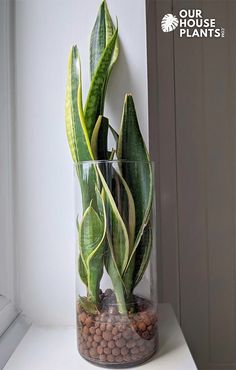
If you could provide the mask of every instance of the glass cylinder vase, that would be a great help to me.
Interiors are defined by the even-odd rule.
[[[90,161],[78,163],[75,168],[76,178],[76,213],[77,235],[76,258],[76,287],[77,329],[78,351],[87,360],[97,365],[108,367],[128,367],[135,366],[148,360],[157,351],[158,343],[157,285],[156,233],[156,229],[154,173],[153,163],[138,161]]]

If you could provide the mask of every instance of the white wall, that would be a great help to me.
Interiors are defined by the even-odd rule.
[[[71,44],[78,43],[81,54],[85,91],[88,86],[88,40],[100,1],[96,0],[20,0],[16,2],[15,52],[16,86],[15,158],[16,164],[15,180],[16,194],[16,246],[18,257],[19,279],[19,302],[24,312],[36,322],[46,324],[71,324],[74,320],[74,220],[73,168],[66,140],[64,121],[64,105],[67,59]],[[145,5],[145,0],[108,0],[111,13],[119,18],[120,37],[122,46],[120,59],[112,77],[108,93],[108,113],[114,126],[118,127],[121,115],[123,97],[125,92],[134,92],[142,130],[146,138],[148,137],[147,88]]]
[[[4,295],[13,300],[15,299],[14,274],[14,260],[13,245],[12,228],[13,224],[12,205],[12,171],[11,162],[12,156],[11,149],[11,122],[12,118],[11,111],[11,85],[12,81],[11,74],[12,70],[9,64],[11,53],[10,47],[11,43],[10,20],[10,8],[8,0],[1,0],[0,3],[0,82],[1,86],[0,91],[0,295]]]

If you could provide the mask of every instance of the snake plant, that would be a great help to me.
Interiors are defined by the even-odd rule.
[[[87,297],[81,297],[81,303],[92,312],[99,310],[100,304],[99,293],[100,283],[105,267],[110,277],[121,315],[127,313],[127,303],[131,301],[134,289],[141,280],[149,262],[152,242],[151,211],[153,196],[153,181],[149,155],[140,131],[134,103],[132,95],[126,95],[124,105],[121,126],[119,134],[110,126],[109,121],[104,115],[104,105],[108,81],[119,54],[118,26],[114,26],[105,0],[101,4],[91,36],[90,45],[90,68],[91,82],[85,105],[82,102],[82,85],[80,59],[77,45],[71,48],[68,65],[68,76],[66,94],[66,128],[68,141],[80,184],[83,203],[83,218],[77,221],[79,248],[79,257],[78,266],[80,277],[87,289]],[[119,169],[113,169],[110,175],[114,181],[111,187],[106,174],[97,160],[115,159],[119,160]],[[111,151],[108,147],[108,136],[110,132],[114,136],[116,143],[116,149]],[[82,161],[93,161],[84,177]],[[132,161],[146,163],[141,168],[142,173],[138,172]],[[120,209],[118,200],[121,196],[126,206]],[[111,222],[107,220],[108,214]]]

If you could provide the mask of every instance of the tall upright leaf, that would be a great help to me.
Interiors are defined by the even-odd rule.
[[[78,164],[81,161],[88,161],[93,159],[93,155],[90,144],[87,130],[85,122],[82,104],[82,90],[81,71],[79,54],[77,46],[73,46],[70,51],[68,65],[68,73],[66,95],[66,107],[65,111],[66,115],[66,128],[67,136],[73,160],[76,164],[76,168],[79,178],[82,192],[83,204],[84,209],[86,209],[90,203],[91,199],[95,199],[95,191],[96,175],[94,168],[90,168],[86,177],[89,181],[84,181],[83,167]]]
[[[79,54],[77,46],[73,46],[70,52],[68,64],[68,75],[66,93],[66,129],[68,141],[73,159],[75,163],[92,159],[92,154],[89,148],[89,140],[87,131],[82,112],[81,105],[82,98],[81,93],[82,88],[81,75],[80,61]]]
[[[103,88],[106,81],[107,75],[113,55],[117,39],[118,34],[118,30],[117,28],[107,45],[102,54],[99,62],[95,71],[91,84],[86,102],[85,109],[85,119],[88,133],[90,140],[98,117],[100,114],[100,107],[101,101],[103,94]]]
[[[125,100],[122,121],[117,150],[118,159],[122,159],[128,161],[135,161],[135,163],[127,162],[122,168],[122,174],[126,181],[132,193],[135,205],[136,213],[136,237],[133,250],[129,262],[130,262],[137,248],[143,233],[144,229],[148,222],[150,216],[153,194],[153,178],[149,155],[142,137],[139,126],[133,99],[131,95],[126,95]],[[127,264],[126,270],[128,269],[129,263]]]
[[[151,223],[148,223],[148,224],[145,228],[142,236],[136,251],[135,258],[135,265],[133,275],[132,284],[133,284],[132,288],[133,290],[137,284],[141,281],[144,274],[146,270],[148,263],[149,262],[152,248],[152,228]]]
[[[95,24],[93,28],[90,40],[90,67],[91,81],[93,78],[96,70],[100,61],[102,54],[107,46],[115,31],[113,23],[105,0],[104,0],[101,5],[99,9]],[[107,74],[101,93],[101,98],[98,110],[97,115],[103,115],[104,111],[104,105],[107,86],[110,74],[119,54],[119,43],[117,38],[112,58],[108,69]]]
[[[135,261],[135,254],[133,255],[135,236],[136,214],[134,200],[132,194],[125,180],[119,172],[114,169],[112,179],[112,194],[117,205],[117,207],[126,226],[128,232],[129,238],[129,257],[133,256],[132,261],[130,261],[128,270],[125,269],[122,275],[122,281],[125,288],[126,296],[128,300],[131,296],[133,288],[133,273]],[[124,162],[124,166],[126,165]]]
[[[150,258],[152,247],[152,230],[150,221],[145,228],[141,238],[135,252],[132,256],[128,266],[122,277],[123,280],[126,287],[127,297],[130,297],[134,289],[142,279],[147,267]]]
[[[150,158],[140,131],[133,99],[131,95],[127,95],[125,99],[123,115],[117,150],[118,159],[126,160],[127,162],[122,168],[122,173],[132,193],[136,207],[136,235],[144,227],[149,216],[152,202],[153,192],[153,179]],[[133,161],[137,163],[132,163]]]
[[[108,84],[111,73],[114,66],[118,58],[119,54],[119,42],[118,37],[117,39],[111,62],[109,67],[106,80],[103,88],[100,106],[101,113],[102,112],[104,111],[105,98]],[[108,9],[106,1],[104,0],[105,7],[106,33],[106,42],[108,43],[114,32],[114,26]]]
[[[125,286],[120,273],[118,269],[116,264],[115,259],[112,253],[112,247],[109,247],[109,249],[105,259],[105,263],[108,274],[110,277],[113,285],[114,291],[116,297],[118,308],[119,313],[122,314],[126,314],[127,312],[126,303],[125,296],[126,298]]]
[[[125,224],[128,233],[129,239],[129,256],[131,255],[134,244],[136,219],[135,218],[135,206],[132,194],[125,180],[117,170],[113,169],[112,178],[112,194],[117,206],[119,212]]]
[[[108,44],[108,43],[111,38],[113,34],[115,29],[108,9],[106,1],[104,0],[105,17],[106,35],[106,44]],[[117,38],[114,51],[111,62],[109,68],[108,74],[110,74],[112,69],[118,58],[119,54],[119,42],[118,38]]]
[[[105,9],[105,5],[104,1],[103,1],[100,6],[94,26],[91,34],[90,43],[90,70],[91,80],[93,79],[95,71],[97,67],[100,60],[102,54],[105,48],[107,43],[106,34],[106,30]]]
[[[112,249],[112,254],[115,259],[117,267],[121,275],[123,273],[127,264],[129,256],[129,239],[126,227],[119,212],[114,199],[106,182],[101,170],[97,167],[99,175],[104,191],[104,195],[106,207],[106,214],[109,221],[109,225],[107,225],[107,236],[110,241],[110,246]]]
[[[110,277],[112,281],[118,305],[119,312],[122,314],[126,314],[125,295],[125,287],[122,279],[122,275],[124,271],[128,261],[129,257],[129,238],[127,230],[115,202],[108,185],[99,166],[97,166],[97,170],[103,187],[102,193],[106,208],[106,216],[108,221],[107,228],[106,237],[108,245],[108,250],[106,255],[105,262],[106,268]]]

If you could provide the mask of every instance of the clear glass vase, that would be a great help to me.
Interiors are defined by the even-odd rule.
[[[78,351],[87,360],[95,364],[105,367],[131,367],[146,361],[157,351],[158,345],[157,281],[156,250],[156,225],[153,164],[149,162],[135,161],[90,161],[76,164],[76,207],[77,231],[76,262],[77,290],[76,294]]]

